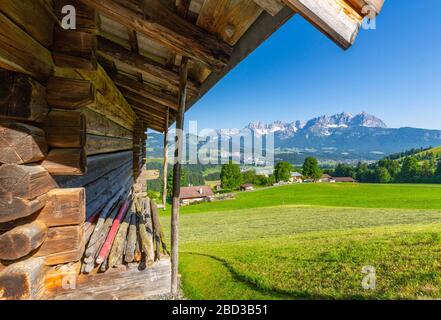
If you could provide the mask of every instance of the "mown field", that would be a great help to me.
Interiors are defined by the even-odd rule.
[[[428,185],[349,185],[307,184],[288,186],[239,194],[236,200],[200,205],[184,208],[181,220],[181,259],[180,268],[185,296],[190,299],[410,299],[418,298],[425,299],[441,298],[441,187]],[[364,275],[361,269],[366,266],[373,266],[376,271],[376,289],[364,290],[361,284]],[[164,226],[169,226],[169,216],[164,216]]]

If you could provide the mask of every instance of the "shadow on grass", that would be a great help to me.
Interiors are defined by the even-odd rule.
[[[273,297],[279,300],[333,300],[337,299],[333,296],[325,295],[318,295],[303,291],[288,291],[279,289],[264,287],[254,279],[236,271],[227,261],[221,258],[217,257],[213,255],[200,253],[190,252],[182,252],[182,254],[205,257],[212,259],[218,262],[224,266],[228,271],[231,275],[235,281],[239,282],[243,285],[250,289],[258,292],[264,295],[268,295]],[[355,295],[349,296],[340,296],[339,299],[346,300],[365,300],[366,297]]]

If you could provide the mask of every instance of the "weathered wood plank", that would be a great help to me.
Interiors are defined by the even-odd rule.
[[[376,15],[379,14],[384,4],[384,0],[345,0],[348,4],[354,8],[360,15],[364,16],[372,14]]]
[[[85,249],[85,245],[84,241],[78,245],[78,247],[72,250],[61,252],[54,253],[43,257],[45,265],[50,266],[54,266],[62,264],[70,263],[74,263],[79,261],[83,255]]]
[[[177,97],[171,95],[157,90],[149,86],[124,75],[118,74],[113,79],[118,87],[137,93],[142,96],[146,98],[154,101],[172,109],[177,111]]]
[[[26,124],[14,122],[0,122],[0,163],[17,164],[25,164],[40,161],[44,159],[47,153],[47,146],[44,131],[39,128]]]
[[[44,223],[38,222],[34,222],[19,226],[1,235],[0,236],[0,260],[17,260],[27,255],[41,246],[44,240],[46,239],[48,231],[47,227]]]
[[[83,148],[86,143],[86,121],[84,116],[81,112],[71,111],[52,110],[49,114],[45,129],[47,142],[51,147],[58,148]]]
[[[56,183],[47,171],[43,167],[34,165],[24,165],[7,164],[0,166],[0,193],[29,200],[34,199],[44,194],[57,187]]]
[[[96,91],[91,81],[79,79],[73,79],[57,77],[51,77],[47,84],[47,102],[52,108],[69,109],[77,109],[94,103],[96,99]]]
[[[107,191],[111,190],[112,186],[116,185],[121,184],[120,188],[124,187],[124,183],[130,175],[130,162],[129,162],[114,170],[110,172],[104,176],[88,185],[85,186],[86,188],[87,203],[89,203],[100,197],[103,192],[103,190]]]
[[[53,73],[54,65],[51,54],[48,50],[30,36],[24,31],[16,25],[8,18],[4,14],[0,13],[0,30],[3,30],[0,34],[0,67],[10,70],[27,74],[37,79],[44,80],[48,78]]]
[[[132,138],[132,132],[129,130],[123,127],[99,113],[87,107],[82,109],[81,111],[85,117],[86,121],[86,127],[89,134],[105,136],[111,137],[128,138],[128,139]]]
[[[56,176],[67,176],[84,175],[87,170],[87,159],[86,155],[85,150],[81,148],[75,149],[59,149],[53,148],[49,153],[45,160],[41,164],[51,175]]]
[[[9,266],[0,273],[0,300],[35,300],[40,298],[44,290],[44,279],[45,275],[48,270],[44,263],[44,259],[39,258],[22,261]]]
[[[133,140],[131,139],[111,137],[100,136],[92,135],[88,134],[86,143],[85,150],[88,156],[105,153],[129,150],[133,148]]]
[[[217,35],[222,39],[231,45],[235,45],[243,35],[260,15],[264,10],[254,2],[247,0],[229,1],[231,0],[206,0],[203,5],[197,21],[197,25]]]
[[[43,223],[49,227],[53,227],[75,225],[81,225],[85,222],[86,216],[86,209],[85,205],[86,201],[85,196],[85,188],[71,188],[69,189],[55,189],[50,191],[47,195],[47,201],[45,206],[38,216],[37,220]]]
[[[54,32],[54,43],[51,50],[54,52],[54,58],[55,64],[59,67],[66,67],[90,70],[97,70],[97,64],[96,57],[97,43],[96,36],[89,33],[70,30],[67,30],[56,28]]]
[[[285,3],[291,8],[300,14],[345,50],[353,45],[358,34],[360,26],[361,26],[362,18],[354,9],[342,0],[284,0]]]
[[[55,254],[77,250],[80,248],[83,243],[84,228],[83,225],[79,225],[75,226],[50,227],[48,230],[46,239],[42,245],[33,256],[36,257],[43,257]]]
[[[99,38],[98,45],[99,55],[103,56],[106,60],[116,61],[132,71],[137,73],[141,73],[147,79],[152,78],[156,82],[168,88],[171,88],[177,90],[179,86],[179,76],[176,72],[132,51],[129,50],[111,41],[104,38]],[[189,81],[189,93],[196,96],[198,93],[199,84],[193,81]]]
[[[104,176],[111,171],[132,161],[132,153],[133,152],[129,151],[91,156],[87,158],[87,167],[88,169],[86,175],[82,176],[74,177],[55,177],[55,179],[61,188],[70,188],[83,187]]]
[[[69,300],[143,300],[147,298],[162,295],[169,294],[170,290],[170,260],[163,260],[150,268],[140,271],[137,265],[129,266],[128,271],[118,272],[110,272],[91,275],[82,275],[76,278],[76,290],[64,290],[61,286],[55,287],[48,287],[42,299]]]
[[[128,229],[127,242],[125,250],[125,255],[124,259],[126,263],[131,263],[133,262],[135,258],[135,254],[136,246],[138,241],[137,224],[137,218],[136,214],[132,214],[131,217]]]
[[[28,200],[17,197],[14,197],[10,194],[0,194],[0,223],[3,223],[12,221],[30,216],[38,211],[44,207],[47,199],[46,194],[43,195],[32,200]]]
[[[28,76],[23,74],[1,69],[0,70],[0,116],[6,118],[43,123],[46,119],[48,111],[48,107],[46,101],[46,88]]]
[[[18,26],[23,29],[36,40],[45,47],[51,47],[53,40],[52,35],[53,37],[54,21],[48,11],[49,6],[47,0],[41,1],[11,0],[2,0],[1,2],[0,11],[10,18]],[[47,2],[45,5],[44,1]]]
[[[223,68],[228,61],[233,49],[228,45],[202,29],[181,18],[156,0],[143,2],[143,8],[138,4],[132,3],[130,7],[121,5],[116,0],[80,0],[84,3],[92,7],[127,27],[156,41],[173,51],[201,62],[217,70]],[[147,13],[150,19],[144,19],[144,11]]]
[[[136,119],[136,115],[124,97],[100,65],[96,71],[77,70],[66,68],[56,68],[55,72],[56,76],[74,79],[90,80],[93,84],[96,90],[96,101],[88,106],[88,108],[102,115],[132,132],[133,126]]]
[[[283,9],[284,5],[281,0],[253,0],[254,2],[271,15],[274,16],[275,16]]]

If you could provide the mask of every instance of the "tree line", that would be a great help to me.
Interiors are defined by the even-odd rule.
[[[438,155],[426,150],[413,149],[404,153],[393,155],[385,158],[373,164],[359,163],[355,166],[344,164],[340,164],[333,170],[329,170],[328,173],[335,177],[352,177],[360,182],[375,183],[441,183],[441,159]]]

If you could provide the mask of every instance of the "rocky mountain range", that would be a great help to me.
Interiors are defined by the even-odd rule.
[[[354,115],[344,112],[330,116],[325,115],[306,121],[298,121],[288,122],[278,121],[267,124],[259,122],[250,123],[244,128],[253,131],[255,135],[261,136],[273,133],[275,140],[275,153],[276,161],[284,160],[296,164],[301,164],[306,156],[315,156],[322,162],[348,162],[353,163],[359,161],[376,161],[390,154],[416,148],[435,146],[441,145],[441,130],[433,130],[404,127],[405,128],[389,128],[381,119],[365,112]],[[240,129],[219,130],[219,134],[227,138],[240,134]]]

